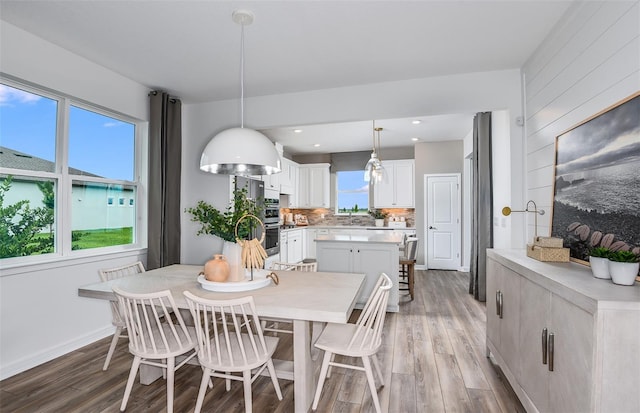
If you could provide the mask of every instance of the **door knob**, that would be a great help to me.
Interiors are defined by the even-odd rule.
[[[431,226],[429,226],[429,229],[433,229],[435,230],[438,228]]]

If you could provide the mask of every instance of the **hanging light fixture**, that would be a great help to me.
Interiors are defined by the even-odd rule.
[[[217,174],[238,175],[268,175],[281,172],[281,160],[273,143],[263,134],[255,130],[244,127],[244,27],[251,24],[254,19],[253,12],[246,10],[235,10],[232,15],[233,21],[241,26],[241,81],[240,85],[241,93],[241,127],[227,129],[219,133],[212,138],[203,151],[200,162],[200,169],[204,171]]]
[[[364,178],[365,182],[370,182],[370,184],[375,184],[375,182],[381,182],[384,176],[385,171],[378,153],[380,152],[380,132],[384,129],[380,127],[376,128],[375,125],[375,119],[373,122],[373,147],[372,151],[371,156],[365,167]],[[377,135],[377,152],[376,149],[376,133]]]

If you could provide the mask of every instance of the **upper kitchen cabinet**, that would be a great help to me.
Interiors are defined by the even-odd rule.
[[[297,204],[298,208],[330,208],[330,164],[302,164],[298,166]]]
[[[262,175],[260,179],[264,182],[264,186],[265,190],[274,190],[280,193],[281,188],[281,180],[282,173],[283,172],[270,175]]]
[[[391,160],[389,161],[382,161],[383,166],[387,175],[381,182],[376,182],[374,186],[374,207],[379,208],[414,208],[414,174],[415,164],[414,160]]]
[[[294,195],[296,191],[298,178],[298,164],[286,158],[282,158],[282,171],[280,175],[280,193],[290,195]]]

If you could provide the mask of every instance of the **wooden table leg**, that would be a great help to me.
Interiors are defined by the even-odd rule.
[[[311,339],[310,322],[301,320],[293,320],[293,337],[294,381],[294,404],[296,413],[307,413],[312,405],[316,382],[311,354]]]

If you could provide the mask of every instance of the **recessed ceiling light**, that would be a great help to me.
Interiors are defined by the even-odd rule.
[[[415,142],[415,141],[419,141],[421,139],[417,138],[411,138],[411,140]]]
[[[312,146],[316,147],[318,147],[322,146],[318,143],[317,143]]]
[[[293,132],[296,133],[301,133],[302,131],[302,129],[294,129]]]
[[[413,119],[412,124],[416,125],[421,123],[421,120],[414,120]]]

